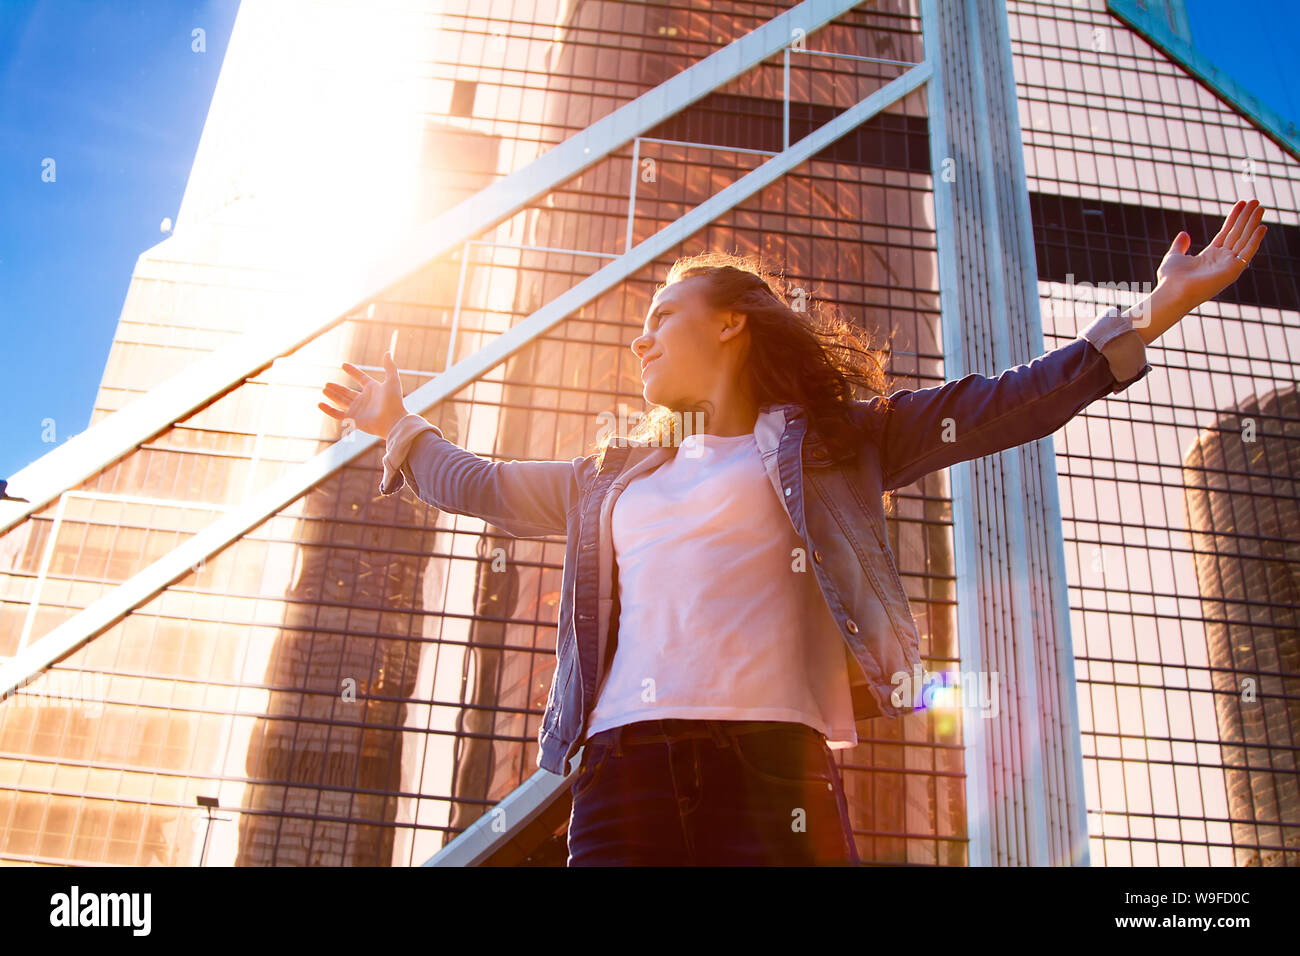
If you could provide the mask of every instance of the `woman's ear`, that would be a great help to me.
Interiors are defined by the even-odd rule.
[[[747,326],[747,316],[744,312],[726,311],[724,315],[724,322],[720,337],[720,341],[726,341],[741,334]]]

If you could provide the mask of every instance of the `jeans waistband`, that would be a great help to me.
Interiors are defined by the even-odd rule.
[[[622,755],[622,746],[655,743],[660,744],[689,739],[713,739],[719,748],[727,747],[731,736],[750,733],[779,730],[802,730],[811,737],[822,738],[823,734],[802,722],[665,718],[630,723],[603,730],[589,736],[586,741],[614,745],[614,755]]]

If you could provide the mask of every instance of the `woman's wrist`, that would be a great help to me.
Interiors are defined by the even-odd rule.
[[[1199,304],[1195,302],[1174,284],[1164,280],[1141,300],[1122,312],[1123,316],[1130,321],[1145,343],[1149,344],[1174,325]]]
[[[405,407],[402,407],[399,412],[387,420],[379,436],[386,442],[394,429],[401,420],[411,414]]]

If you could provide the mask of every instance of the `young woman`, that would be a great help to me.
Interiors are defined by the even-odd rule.
[[[1186,255],[1191,236],[1180,231],[1159,267],[1154,292],[1125,313],[1112,308],[1069,344],[994,378],[974,375],[930,389],[885,392],[881,360],[848,325],[795,309],[749,261],[714,253],[677,261],[654,296],[641,333],[633,342],[651,412],[628,439],[639,454],[618,453],[608,437],[595,454],[568,462],[492,462],[455,447],[433,426],[405,408],[392,354],[385,354],[382,381],[345,362],[359,389],[327,384],[322,411],[387,441],[381,490],[388,495],[408,481],[423,500],[443,510],[482,517],[513,535],[565,533],[568,539],[555,676],[540,734],[539,765],[564,774],[579,743],[583,753],[570,788],[569,865],[852,864],[859,862],[839,775],[830,751],[856,745],[855,718],[864,713],[897,714],[889,677],[919,664],[916,634],[884,533],[879,497],[931,471],[1052,433],[1089,402],[1131,385],[1149,371],[1144,346],[1241,275],[1265,234],[1262,206],[1237,202],[1214,240],[1196,256]]]

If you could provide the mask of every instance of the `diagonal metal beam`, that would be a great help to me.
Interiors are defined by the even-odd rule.
[[[572,136],[526,166],[468,198],[383,249],[360,270],[340,276],[322,275],[320,290],[304,300],[272,328],[248,334],[214,352],[11,476],[9,485],[30,504],[0,501],[0,533],[166,429],[341,321],[372,298],[470,238],[485,232],[643,133],[787,46],[798,29],[808,35],[858,4],[859,0],[805,0]]]
[[[534,821],[544,818],[545,813],[559,795],[559,789],[564,779],[539,768],[527,779],[504,797],[421,865],[458,867],[477,866],[490,860]],[[503,818],[506,826],[498,826]],[[580,759],[581,749],[574,761]]]
[[[591,301],[888,106],[902,99],[929,79],[933,70],[929,59],[917,65],[704,202],[563,293],[482,348],[405,397],[409,408],[425,409],[449,397]],[[300,465],[36,641],[0,667],[0,698],[109,626],[196,566],[377,443],[378,438],[356,431]]]

